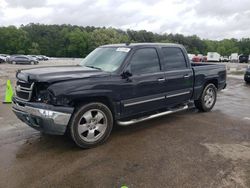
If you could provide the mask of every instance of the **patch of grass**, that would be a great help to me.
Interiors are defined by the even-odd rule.
[[[227,73],[229,74],[237,75],[241,75],[245,74],[245,71],[241,70],[242,71],[231,71]]]

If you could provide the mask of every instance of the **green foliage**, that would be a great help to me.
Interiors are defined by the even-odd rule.
[[[244,38],[240,40],[234,39],[226,39],[219,41],[200,39],[197,35],[189,36],[185,36],[181,34],[158,34],[142,30],[138,31],[130,30],[125,31],[113,28],[109,28],[89,27],[91,26],[84,27],[72,25],[47,25],[30,23],[32,24],[24,25],[18,28],[14,26],[4,27],[0,27],[0,53],[13,54],[41,54],[54,57],[84,57],[95,48],[101,45],[118,43],[139,42],[149,42],[172,43],[178,43],[184,45],[189,53],[198,54],[205,54],[208,52],[218,52],[222,55],[229,55],[232,53],[236,53],[250,54],[250,38]]]

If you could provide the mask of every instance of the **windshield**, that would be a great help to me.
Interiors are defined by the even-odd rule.
[[[99,69],[108,72],[112,72],[118,69],[121,65],[125,58],[127,54],[130,50],[130,48],[118,47],[106,47],[102,48],[98,48],[91,52],[80,64],[82,66],[84,66]]]

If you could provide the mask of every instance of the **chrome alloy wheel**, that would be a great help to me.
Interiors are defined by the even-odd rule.
[[[215,100],[215,94],[213,89],[212,88],[208,88],[206,91],[206,93],[204,97],[204,102],[206,107],[209,108],[212,106]]]
[[[82,139],[87,142],[94,142],[101,138],[104,134],[107,128],[107,118],[105,114],[102,111],[98,109],[93,109],[89,110],[83,114],[78,123],[78,133],[81,138]]]

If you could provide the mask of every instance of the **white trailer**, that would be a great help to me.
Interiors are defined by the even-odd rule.
[[[239,61],[239,57],[238,53],[232,53],[229,59],[230,59],[230,62],[238,63]]]
[[[207,55],[207,61],[210,62],[220,62],[221,55],[219,53],[215,52],[208,52]]]

